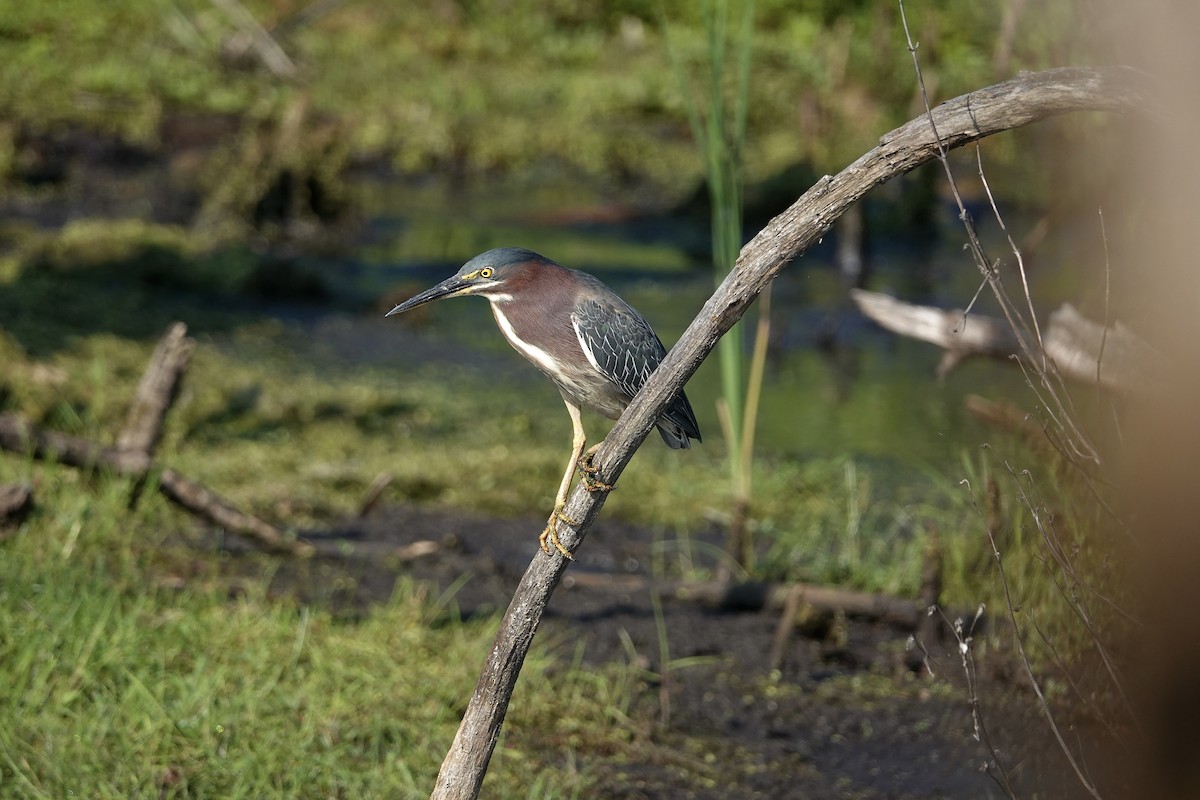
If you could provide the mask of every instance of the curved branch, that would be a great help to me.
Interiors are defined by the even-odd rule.
[[[872,188],[936,158],[939,150],[928,115],[924,114],[880,138],[880,144],[834,177],[825,176],[743,247],[734,270],[719,287],[616,424],[593,460],[599,480],[612,483],[620,475],[668,402],[765,287],[790,262],[819,240],[840,216]],[[959,147],[987,136],[1072,111],[1144,111],[1148,106],[1146,76],[1127,68],[1067,68],[1031,73],[955,98],[932,109],[932,120],[946,148]],[[477,798],[520,669],[550,597],[568,562],[559,555],[544,556],[539,550],[521,580],[503,620],[451,748],[443,760],[432,798]],[[567,516],[581,521],[576,529],[563,527],[562,545],[575,551],[604,504],[605,496],[577,488],[566,509]]]

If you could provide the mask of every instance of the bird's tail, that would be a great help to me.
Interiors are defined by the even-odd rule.
[[[658,429],[665,443],[673,449],[690,449],[690,440],[702,441],[695,415],[686,396],[682,392],[677,395],[661,417],[656,423]]]
[[[665,443],[672,449],[688,449],[691,445],[688,434],[678,425],[667,420],[663,420],[656,423],[657,428]]]

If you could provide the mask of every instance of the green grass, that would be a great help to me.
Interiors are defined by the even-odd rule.
[[[425,797],[494,632],[494,620],[461,622],[412,583],[399,583],[390,602],[356,622],[338,621],[326,611],[269,598],[253,583],[243,595],[231,600],[219,560],[161,550],[161,537],[178,524],[169,510],[153,499],[131,513],[124,510],[128,483],[98,476],[83,481],[74,473],[36,467],[40,510],[0,547],[0,660],[7,676],[0,686],[0,780],[6,797],[123,797],[163,793],[168,797]],[[564,768],[576,751],[622,744],[633,734],[619,723],[629,703],[628,677],[620,667],[601,672],[558,669],[542,647],[536,647],[526,666],[509,725],[484,791],[507,797],[565,797],[585,789],[589,777]],[[0,479],[12,477],[11,459],[5,460]]]
[[[128,481],[0,453],[0,481],[33,483],[38,509],[0,544],[0,718],[0,782],[12,797],[124,797],[166,789],[166,797],[424,796],[437,769],[492,635],[495,620],[458,621],[419,586],[402,582],[391,601],[355,623],[265,593],[272,562],[237,570],[193,532],[193,521],[151,493],[131,512]],[[395,476],[385,500],[536,519],[548,510],[570,428],[553,388],[494,367],[434,367],[414,362],[349,365],[304,329],[222,307],[233,295],[155,288],[155,270],[122,261],[124,251],[87,266],[38,256],[0,271],[0,411],[18,411],[58,430],[110,441],[162,327],[177,316],[192,319],[199,344],[162,444],[161,459],[266,518],[298,529],[351,513],[381,471]],[[896,483],[893,464],[851,456],[802,458],[767,447],[754,465],[756,536],[770,545],[757,577],[822,582],[915,597],[928,536],[935,530],[946,548],[947,604],[1004,609],[974,498],[956,483],[965,476],[979,498],[991,470],[1003,486],[999,510],[1007,569],[1025,619],[1034,619],[1062,649],[1086,650],[1046,566],[1046,553],[1008,477],[987,452]],[[560,661],[541,643],[527,666],[488,780],[494,796],[586,796],[590,773],[573,769],[577,753],[620,750],[643,733],[629,720],[634,668],[590,672]],[[596,536],[610,517],[656,526],[661,536],[651,567],[663,577],[707,578],[717,557],[705,537],[730,504],[720,445],[675,454],[652,440],[636,457],[607,502]],[[1088,518],[1066,495],[1045,500],[1065,523]],[[139,316],[126,307],[141,296],[155,299]],[[1085,566],[1104,555],[1082,543]],[[57,253],[47,242],[27,252]],[[59,297],[63,314],[46,314]],[[1013,463],[1031,463],[1018,448]]]
[[[0,101],[12,123],[0,126],[0,176],[23,170],[18,133],[80,127],[151,145],[159,141],[163,120],[229,114],[256,124],[216,153],[213,193],[230,192],[232,163],[254,174],[262,164],[343,165],[349,153],[383,155],[407,173],[434,170],[523,172],[556,164],[622,184],[631,178],[687,192],[701,175],[659,24],[665,16],[689,71],[707,48],[701,13],[695,3],[630,0],[617,4],[566,2],[346,4],[281,41],[301,70],[293,81],[275,78],[252,55],[242,64],[222,63],[221,48],[238,32],[234,21],[206,0],[122,0],[99,7],[79,0],[9,5],[0,24]],[[813,0],[802,4],[761,2],[756,24],[756,64],[747,117],[749,178],[761,178],[802,160],[829,171],[874,145],[874,137],[910,116],[911,85],[894,77],[905,72],[906,59],[895,7]],[[1068,62],[1075,21],[1066,11],[1027,10],[1021,17],[1009,74],[995,75],[990,59],[1005,4],[993,0],[960,6],[950,3],[915,20],[926,76],[946,98],[1023,69]],[[246,0],[245,9],[265,26],[276,24],[307,3]]]

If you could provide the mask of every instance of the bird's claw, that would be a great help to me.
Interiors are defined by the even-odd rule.
[[[581,483],[587,491],[608,493],[616,488],[616,484],[603,482],[594,477],[599,470],[593,463],[593,453],[587,453],[578,460],[577,465],[581,473]]]
[[[592,477],[588,474],[584,473],[581,479],[581,483],[587,491],[595,493],[600,492],[606,493],[610,492],[616,488],[616,484],[602,482]]]
[[[557,530],[557,523],[561,521],[576,527],[579,523],[565,514],[563,504],[557,504],[551,514],[546,526],[539,538],[539,543],[542,550],[547,556],[551,554],[551,546],[567,559],[574,561],[573,553],[561,543]]]

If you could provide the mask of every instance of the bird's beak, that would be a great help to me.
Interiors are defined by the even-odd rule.
[[[472,293],[480,288],[477,284],[464,280],[457,274],[420,293],[398,305],[384,316],[389,316],[405,312],[417,307],[439,299],[458,296]]]

